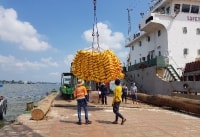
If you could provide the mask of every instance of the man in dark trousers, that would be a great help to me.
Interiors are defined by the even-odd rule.
[[[100,87],[101,95],[102,106],[103,104],[107,105],[107,96],[108,90],[105,84],[103,82]]]
[[[85,113],[85,122],[86,124],[90,124],[93,123],[89,120],[88,113],[88,106],[87,104],[88,100],[86,87],[84,85],[84,80],[79,79],[75,90],[74,91],[74,97],[76,98],[77,102],[77,106],[78,120],[77,124],[81,125],[82,124],[81,117],[81,108],[83,108]]]
[[[122,88],[120,84],[120,80],[118,79],[117,79],[115,81],[115,86],[113,100],[112,104],[113,108],[113,111],[115,115],[115,121],[111,122],[114,124],[118,124],[118,118],[121,118],[122,119],[121,124],[122,125],[126,122],[126,118],[119,112],[120,104],[122,100],[121,96],[122,94]]]

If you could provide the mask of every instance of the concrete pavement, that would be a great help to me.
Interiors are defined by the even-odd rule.
[[[83,124],[78,126],[76,123],[78,119],[77,117],[76,102],[75,100],[71,101],[67,101],[62,99],[58,96],[54,101],[50,110],[46,116],[43,120],[37,121],[31,120],[31,114],[23,114],[18,117],[15,122],[0,129],[0,137],[198,137],[200,134],[200,118],[198,117],[161,108],[145,104],[140,102],[139,104],[132,104],[129,99],[127,104],[122,103],[120,108],[120,112],[124,115],[127,120],[124,125],[118,124],[112,124],[112,122],[115,118],[114,114],[113,114],[111,105],[112,99],[112,95],[108,96],[108,105],[102,105],[98,103],[98,93],[94,91],[90,94],[89,113],[89,118],[93,123],[90,125]],[[84,119],[84,113],[82,110],[82,119]]]

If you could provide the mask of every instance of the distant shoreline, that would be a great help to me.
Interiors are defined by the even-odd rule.
[[[0,81],[1,86],[3,84],[61,84],[58,82],[31,82],[17,81]]]

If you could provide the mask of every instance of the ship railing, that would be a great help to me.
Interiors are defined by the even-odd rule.
[[[125,41],[125,47],[129,47],[130,45],[129,44],[133,41],[140,37],[141,36],[145,34],[145,32],[141,31],[140,32],[136,32],[133,34],[127,37]]]
[[[167,67],[169,65],[168,58],[164,56],[157,56],[157,57],[150,59],[146,61],[141,62],[133,65],[128,66],[128,70],[126,71],[131,71],[141,69],[143,69],[147,67],[157,66],[158,67]]]
[[[162,4],[160,3],[164,0],[152,0],[152,2],[150,6],[150,11],[151,11],[160,4]]]
[[[186,64],[185,67],[185,68],[184,72],[188,72],[199,71],[200,69],[200,61],[194,61],[196,62],[191,62]]]

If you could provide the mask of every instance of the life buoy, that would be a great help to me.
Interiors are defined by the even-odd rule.
[[[183,88],[187,89],[189,86],[186,82],[184,85],[183,83]]]

